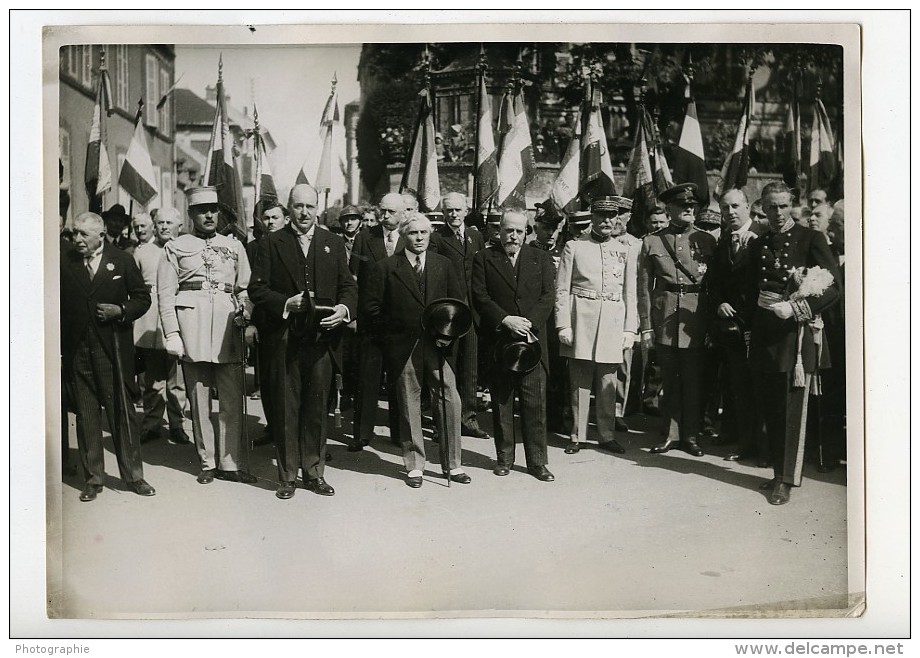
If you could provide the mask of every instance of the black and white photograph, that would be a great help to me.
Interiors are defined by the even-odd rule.
[[[721,620],[721,635],[754,620],[857,619],[866,612],[866,469],[861,32],[858,24],[618,24],[610,20],[588,24],[450,25],[48,26],[43,33],[43,154],[45,612],[49,620],[498,620]]]

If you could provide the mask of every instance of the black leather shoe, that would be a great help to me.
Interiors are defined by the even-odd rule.
[[[757,463],[757,467],[760,468],[771,468],[773,464],[769,461],[765,459],[759,459]]]
[[[789,500],[791,487],[788,483],[778,482],[775,487],[773,492],[770,496],[768,502],[772,505],[781,505],[786,504]]]
[[[251,484],[257,482],[257,478],[245,471],[227,471],[219,470],[216,474],[217,479],[225,481]]]
[[[359,452],[363,450],[363,448],[369,445],[369,441],[363,440],[358,440],[351,444],[347,446],[347,452]]]
[[[541,465],[543,466],[528,467],[528,473],[537,479],[543,482],[551,482],[555,479],[553,474],[549,471],[545,465]]]
[[[81,492],[79,498],[83,502],[89,502],[95,500],[98,494],[102,492],[103,485],[87,484]]]
[[[156,430],[148,430],[142,435],[141,439],[141,443],[144,444],[154,441],[160,438],[160,432]]]
[[[275,494],[277,498],[284,500],[292,498],[294,496],[296,487],[295,482],[286,481],[281,483],[277,489]]]
[[[420,488],[423,482],[423,478],[420,476],[414,476],[412,477],[407,477],[406,483],[409,487],[414,488]]]
[[[510,468],[507,464],[497,463],[493,469],[493,473],[497,476],[507,476],[510,472]]]
[[[169,443],[177,445],[186,445],[191,443],[191,440],[183,428],[175,428],[169,430]]]
[[[780,481],[777,477],[767,481],[759,485],[759,490],[764,491],[769,491],[774,489],[776,485]]]
[[[260,390],[256,390],[248,397],[253,400],[260,400],[261,398],[261,394]]]
[[[572,441],[568,443],[565,448],[564,451],[565,454],[575,454],[579,452],[581,448],[580,443]]]
[[[139,480],[128,483],[128,487],[135,493],[142,496],[152,496],[156,494],[155,489],[144,480]]]
[[[464,473],[457,474],[453,474],[449,475],[445,474],[451,481],[456,483],[463,484],[468,484],[471,482],[471,478],[468,474]]]
[[[204,469],[197,475],[197,482],[200,484],[209,484],[213,482],[215,478],[216,469]]]
[[[308,490],[320,495],[327,496],[333,496],[335,492],[333,487],[331,485],[327,484],[323,477],[319,478],[304,480],[304,487]]]
[[[598,444],[599,448],[615,454],[622,454],[626,452],[625,448],[615,440],[610,440]]]
[[[629,426],[625,422],[622,418],[615,418],[615,430],[619,432],[629,432],[630,430]]]
[[[692,456],[699,457],[704,456],[704,452],[696,442],[695,440],[691,439],[680,443],[681,449]]]
[[[491,440],[492,436],[478,427],[465,426],[461,428],[461,434],[464,436],[468,436],[473,437],[479,439]]]
[[[674,440],[668,439],[663,442],[655,446],[650,449],[650,453],[655,454],[663,454],[668,452],[672,449],[675,448],[678,442]]]

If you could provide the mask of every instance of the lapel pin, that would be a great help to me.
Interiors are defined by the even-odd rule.
[[[115,268],[113,263],[107,263],[106,265],[106,269],[109,271],[114,271]]]
[[[328,254],[329,252],[330,254],[330,249],[328,245],[324,246],[324,252]]]

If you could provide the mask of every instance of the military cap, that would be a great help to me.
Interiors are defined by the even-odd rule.
[[[190,207],[198,205],[218,204],[218,197],[217,188],[212,186],[204,187],[191,188],[186,191],[188,206]]]
[[[496,226],[500,225],[502,217],[502,213],[496,210],[492,210],[487,213],[487,220],[486,220],[488,224]]]
[[[575,228],[586,228],[591,222],[591,217],[592,213],[589,211],[577,211],[569,215],[568,219],[568,223]]]
[[[623,211],[630,211],[632,208],[632,200],[628,198],[620,196],[606,196],[593,200],[591,207],[591,213],[599,213],[618,214]]]
[[[361,211],[357,207],[353,205],[345,206],[339,214],[339,219],[351,216],[359,218],[363,216]]]
[[[563,218],[557,211],[550,200],[540,203],[536,203],[537,213],[534,219],[535,223],[545,224],[555,229],[562,221]]]
[[[696,199],[697,187],[694,183],[683,183],[667,189],[659,194],[659,200],[668,205],[672,204],[684,206],[691,205],[698,205],[698,200]]]
[[[425,215],[434,226],[440,226],[444,224],[444,217],[442,211],[433,211],[424,213]]]
[[[720,212],[709,208],[704,208],[700,213],[695,223],[699,226],[709,228],[716,228],[721,226],[722,220]]]

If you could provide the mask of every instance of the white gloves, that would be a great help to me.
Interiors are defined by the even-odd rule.
[[[623,349],[626,350],[632,348],[635,343],[637,342],[638,338],[637,334],[627,331],[623,333]]]
[[[558,332],[560,343],[566,346],[572,346],[573,342],[573,330],[570,328],[562,328]]]
[[[183,343],[181,337],[178,333],[171,333],[165,337],[165,345],[167,353],[178,358],[182,358],[185,354],[184,344]]]

